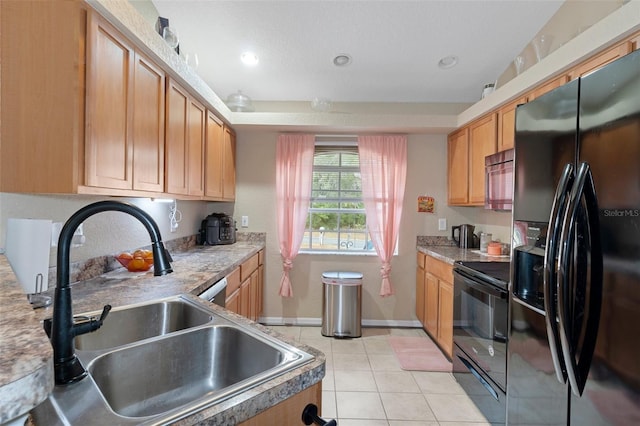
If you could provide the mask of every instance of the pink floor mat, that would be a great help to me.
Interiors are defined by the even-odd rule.
[[[388,338],[391,346],[403,370],[420,371],[452,372],[452,364],[446,358],[432,340],[427,337],[411,337],[389,336]]]

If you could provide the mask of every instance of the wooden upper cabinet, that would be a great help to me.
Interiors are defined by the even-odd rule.
[[[634,51],[640,49],[640,33],[637,33],[631,37],[630,41],[630,45],[631,51]]]
[[[131,125],[133,120],[134,49],[107,22],[94,13],[90,13],[88,17],[86,135],[86,185],[122,189],[132,189],[133,161],[133,150]]]
[[[165,184],[166,192],[174,194],[188,195],[188,188],[189,184],[188,175],[189,158],[188,155],[188,135],[187,137],[189,105],[190,105],[188,93],[179,85],[171,79],[167,79],[166,112],[166,141],[165,139],[166,153]]]
[[[236,163],[235,159],[236,155],[236,136],[232,129],[224,125],[223,163],[223,199],[227,201],[231,201],[235,200],[236,172]]]
[[[88,17],[86,131],[86,185],[93,187],[160,192],[164,191],[164,127],[165,79],[164,72],[150,60],[134,50],[124,37],[96,13],[89,13]]]
[[[222,185],[223,179],[223,149],[224,137],[223,124],[211,111],[207,111],[206,122],[205,164],[205,198],[221,199],[223,195],[223,189]]]
[[[1,86],[2,116],[0,154],[0,189],[5,192],[48,193],[75,193],[84,180],[84,144],[85,78],[86,10],[81,2],[17,2],[0,1],[1,14],[0,61],[2,65],[2,82]]]
[[[611,47],[599,54],[573,68],[569,73],[570,79],[573,80],[590,73],[615,60],[624,56],[632,51],[632,41],[626,40]]]
[[[165,187],[167,193],[189,196],[200,197],[204,195],[204,155],[205,143],[206,111],[205,107],[188,93],[185,89],[172,79],[167,79],[166,114],[166,150]]]
[[[534,89],[527,95],[528,101],[531,101],[559,87],[563,85],[569,81],[570,77],[567,73],[562,75],[542,84]]]
[[[202,104],[194,99],[190,99],[189,104],[188,123],[188,138],[189,142],[188,153],[189,160],[188,169],[188,194],[192,196],[204,196],[204,159],[205,139],[206,117],[206,109]]]
[[[139,53],[135,54],[133,118],[133,190],[164,192],[165,130],[165,74],[159,67]]]
[[[455,205],[463,205],[468,203],[468,181],[469,159],[468,147],[469,139],[469,130],[467,126],[450,134],[448,138],[448,204]]]
[[[527,97],[522,97],[501,107],[498,112],[498,125],[497,152],[509,149],[514,147],[515,125],[515,117],[516,107],[527,102]]]
[[[492,113],[472,123],[469,127],[469,205],[484,205],[485,191],[485,156],[497,153],[497,122],[496,113]]]
[[[492,113],[449,135],[448,140],[448,204],[453,205],[484,205],[485,181],[485,157],[497,151],[497,113]]]

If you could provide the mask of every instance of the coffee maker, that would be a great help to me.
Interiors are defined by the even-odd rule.
[[[474,248],[479,248],[479,244],[480,242],[478,236],[474,234],[475,226],[468,224],[460,224],[462,225],[452,227],[451,237],[458,247],[465,249]]]

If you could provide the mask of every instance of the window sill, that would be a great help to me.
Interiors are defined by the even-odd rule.
[[[300,250],[298,254],[315,255],[328,255],[351,256],[368,256],[377,257],[376,251],[368,252],[359,252],[337,251],[310,251]]]

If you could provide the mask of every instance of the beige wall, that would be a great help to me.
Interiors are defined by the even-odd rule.
[[[142,224],[129,215],[118,212],[104,212],[87,219],[83,225],[86,242],[82,247],[72,248],[71,253],[72,260],[82,260],[115,253],[147,245],[151,242],[149,236]],[[65,196],[0,193],[0,247],[4,247],[7,222],[8,217],[22,218],[49,219],[55,222],[64,222],[76,211],[89,203],[108,198],[76,195]],[[178,209],[182,214],[182,219],[176,232],[171,234],[169,226],[169,204],[156,203],[146,198],[117,198],[117,200],[133,203],[151,215],[157,223],[164,241],[195,234],[200,226],[200,222],[206,215],[209,208],[205,202],[193,201],[177,201]],[[55,265],[56,248],[51,249],[51,266]]]
[[[155,203],[147,199],[119,199],[134,203],[152,215],[157,222],[165,241],[197,233],[201,221],[207,214],[218,211],[233,214],[239,224],[241,215],[248,215],[250,226],[239,231],[267,232],[267,254],[265,316],[269,318],[310,319],[317,322],[321,315],[322,294],[321,273],[328,270],[352,270],[364,273],[363,298],[363,320],[410,322],[414,320],[415,288],[415,244],[417,235],[450,235],[450,226],[462,223],[477,224],[477,230],[493,232],[495,237],[508,241],[510,214],[486,211],[482,208],[448,207],[446,203],[446,135],[410,135],[408,150],[409,163],[403,216],[398,253],[392,262],[393,271],[391,277],[397,293],[393,297],[382,298],[378,296],[380,283],[378,259],[374,256],[301,255],[297,258],[291,276],[294,288],[294,298],[285,300],[277,295],[281,271],[275,219],[275,150],[277,133],[253,130],[239,130],[237,150],[237,198],[235,206],[231,203],[209,203],[194,201],[178,201],[178,208],[182,213],[182,221],[176,233],[170,233],[168,217],[169,205]],[[150,241],[144,228],[128,215],[115,212],[100,213],[87,220],[84,226],[87,240],[84,246],[72,249],[72,260],[81,260],[147,245]],[[62,222],[83,206],[104,197],[37,195],[0,193],[0,247],[4,245],[7,218],[12,217],[49,219]],[[436,214],[417,213],[416,209],[418,195],[430,195],[436,198]],[[447,218],[448,231],[437,231],[437,224],[440,217]],[[51,250],[51,265],[55,264],[55,249]]]
[[[301,254],[296,258],[291,276],[294,297],[289,299],[278,296],[279,283],[282,271],[278,245],[275,217],[275,152],[277,132],[239,130],[237,134],[237,196],[234,214],[237,220],[243,215],[249,216],[249,227],[244,230],[267,233],[266,280],[264,315],[270,321],[276,321],[282,318],[289,322],[318,320],[322,313],[322,286],[320,277],[323,271],[334,270],[356,271],[363,273],[363,320],[411,322],[415,320],[414,310],[415,300],[416,235],[449,235],[451,225],[462,223],[478,224],[478,229],[490,231],[506,240],[509,235],[510,213],[487,212],[480,208],[451,208],[447,206],[446,167],[446,135],[408,135],[408,173],[402,223],[399,240],[398,256],[393,258],[391,280],[395,287],[396,295],[385,298],[378,296],[380,283],[378,258],[374,256],[353,255]],[[436,214],[417,213],[417,199],[418,195],[430,195],[436,198]],[[437,231],[437,224],[440,217],[448,218],[448,231]]]

